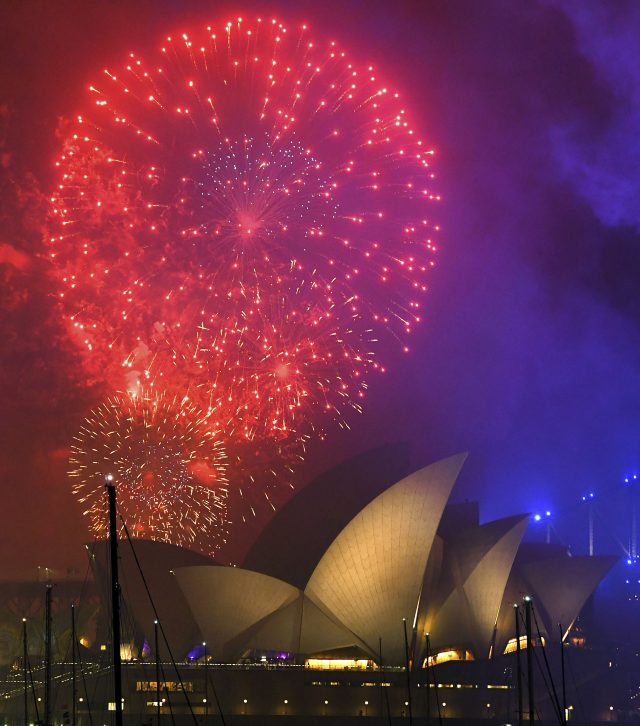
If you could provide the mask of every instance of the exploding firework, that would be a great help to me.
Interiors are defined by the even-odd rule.
[[[314,43],[305,26],[292,29],[275,20],[235,21],[168,38],[159,52],[147,60],[132,52],[123,68],[105,70],[102,80],[90,87],[91,102],[72,124],[58,163],[60,178],[52,200],[51,262],[59,283],[61,307],[72,332],[85,350],[87,371],[132,394],[156,389],[178,391],[192,401],[176,420],[224,435],[231,497],[212,503],[204,490],[193,493],[204,497],[203,518],[226,502],[236,522],[255,512],[262,501],[273,507],[272,492],[291,483],[308,437],[322,435],[325,419],[348,427],[348,410],[360,410],[371,370],[381,370],[380,341],[392,341],[407,350],[407,337],[420,319],[420,309],[435,251],[432,151],[418,136],[397,93],[387,88],[372,67],[358,67],[335,42]],[[172,542],[193,541],[195,527],[174,517],[164,499],[151,499],[139,484],[131,485],[131,511],[138,525]],[[145,396],[119,396],[93,413],[79,438],[108,441],[117,409],[137,411]],[[110,443],[104,450],[78,446],[73,455],[76,476],[84,473],[85,454],[95,468],[109,462]],[[89,483],[75,485],[95,522],[98,504]],[[163,479],[170,482],[169,459]]]
[[[105,536],[107,529],[104,483],[106,474],[112,474],[116,483],[120,513],[132,535],[182,545],[212,554],[225,542],[227,522],[227,459],[218,434],[211,426],[207,417],[188,401],[161,395],[141,395],[117,394],[90,412],[73,443],[70,461],[74,488],[96,535]]]
[[[360,378],[361,366],[370,364],[373,354],[362,349],[362,338],[349,329],[337,327],[332,318],[308,300],[298,298],[296,308],[272,293],[261,299],[256,298],[239,319],[234,318],[232,312],[212,329],[200,325],[195,336],[175,336],[164,330],[164,363],[162,368],[155,364],[160,376],[189,387],[189,393],[215,420],[215,425],[231,435],[253,440],[265,438],[282,439],[292,436],[304,436],[307,429],[314,429],[312,409],[333,410],[338,415],[348,405],[360,411],[359,403],[367,386]],[[298,428],[301,418],[306,423],[302,429]],[[166,365],[168,357],[172,363],[171,368]]]
[[[236,357],[241,390],[261,401],[256,419],[282,422],[282,411],[289,411],[287,426],[303,434],[314,421],[313,407],[340,416],[348,396],[359,406],[367,372],[378,365],[373,344],[389,335],[406,347],[406,337],[420,318],[420,299],[435,252],[431,152],[412,127],[400,98],[380,81],[372,67],[357,67],[334,42],[316,44],[304,26],[293,30],[274,20],[238,20],[167,38],[158,56],[146,60],[132,52],[124,68],[105,71],[103,81],[90,86],[91,106],[76,119],[59,162],[60,182],[52,200],[55,219],[50,254],[63,288],[59,294],[72,328],[99,366],[129,374],[125,386],[166,375],[172,360],[194,358],[193,373],[215,383],[223,373],[215,342],[226,341]],[[313,360],[295,367],[308,372],[302,385],[280,386],[277,375],[292,370],[292,356]],[[257,299],[284,301],[262,305],[260,326],[252,324]],[[335,372],[340,355],[331,349],[341,347],[350,364]],[[167,341],[188,341],[166,354]],[[267,358],[256,352],[266,344]]]
[[[255,518],[262,519],[266,513],[270,514],[276,511],[279,505],[283,504],[295,488],[297,469],[304,459],[306,438],[300,437],[291,437],[284,439],[264,438],[260,440],[251,440],[240,436],[230,440],[228,452],[230,487],[228,509],[231,521],[246,524]]]

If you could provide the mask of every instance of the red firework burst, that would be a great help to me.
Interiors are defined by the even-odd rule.
[[[153,351],[154,327],[197,335],[198,326],[218,326],[221,306],[237,322],[248,314],[257,278],[264,289],[275,285],[291,309],[310,303],[333,318],[336,331],[346,328],[370,341],[369,329],[405,335],[419,319],[419,299],[434,252],[433,202],[431,152],[415,132],[397,95],[380,82],[372,68],[357,68],[334,43],[315,44],[304,29],[290,30],[278,21],[243,22],[239,19],[216,30],[210,26],[195,34],[168,38],[158,58],[146,61],[132,53],[124,69],[105,72],[104,82],[90,86],[94,105],[78,117],[59,163],[62,177],[53,201],[56,222],[50,254],[64,286],[61,296],[72,324],[88,348],[104,350],[122,364],[142,343]],[[363,375],[371,356],[359,355]]]
[[[269,490],[279,482],[290,483],[293,464],[301,458],[307,437],[322,430],[322,412],[348,426],[347,409],[360,410],[369,371],[378,368],[379,341],[396,340],[407,350],[406,337],[420,320],[420,304],[435,251],[432,151],[417,134],[397,93],[381,82],[373,68],[355,65],[335,42],[314,43],[305,27],[289,28],[275,20],[238,20],[167,38],[159,53],[146,60],[132,52],[123,68],[105,71],[102,81],[90,87],[91,104],[75,120],[58,163],[60,180],[52,199],[51,262],[60,284],[60,302],[71,329],[87,353],[87,366],[117,388],[178,390],[198,403],[213,430],[222,431],[229,451],[231,490],[261,492],[269,503]]]
[[[119,509],[132,535],[187,546],[212,554],[225,542],[227,527],[227,457],[218,433],[211,427],[206,415],[189,401],[160,394],[131,395],[118,393],[89,414],[73,442],[70,463],[74,489],[90,520],[92,529],[98,536],[106,536],[107,524],[104,484],[106,475],[112,474],[118,490]]]

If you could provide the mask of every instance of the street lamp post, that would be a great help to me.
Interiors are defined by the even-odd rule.
[[[594,526],[593,507],[594,493],[590,492],[589,494],[582,496],[582,501],[586,503],[588,523],[588,553],[591,558],[594,554]]]
[[[545,539],[547,545],[551,543],[551,510],[546,510],[544,514],[536,513],[533,518],[536,523],[539,523],[544,520],[545,522]]]
[[[161,691],[160,670],[159,640],[158,635],[158,621],[157,618],[154,622],[154,642],[155,660],[156,682],[156,698],[157,720],[157,726],[160,726],[161,720],[161,702],[160,695]]]
[[[208,716],[208,662],[207,645],[205,641],[202,644],[204,648],[204,656],[205,690],[205,696],[204,700],[205,708],[205,722]]]
[[[23,668],[24,690],[24,726],[29,726],[28,715],[28,657],[27,634],[27,618],[22,618],[23,628]]]

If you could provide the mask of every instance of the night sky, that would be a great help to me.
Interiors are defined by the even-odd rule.
[[[157,0],[67,1],[4,0],[0,9],[0,479],[2,490],[0,569],[4,577],[32,575],[36,565],[81,567],[88,531],[65,475],[69,441],[89,409],[105,395],[101,381],[84,379],[76,351],[60,323],[42,255],[46,202],[64,123],[83,105],[87,86],[106,65],[117,65],[129,51],[155,48],[163,35],[253,10],[289,21],[307,21],[316,36],[339,38],[363,64],[370,62],[401,92],[414,119],[436,149],[442,232],[438,265],[426,303],[427,313],[408,356],[391,358],[387,376],[373,377],[363,415],[351,417],[352,431],[332,429],[324,442],[312,442],[301,481],[354,453],[388,441],[411,440],[418,465],[463,450],[471,452],[455,496],[481,499],[484,518],[525,511],[569,509],[586,491],[605,491],[640,466],[640,295],[640,202],[640,5],[636,2],[413,1],[339,0],[233,4]],[[252,533],[237,526],[226,559],[238,557]]]

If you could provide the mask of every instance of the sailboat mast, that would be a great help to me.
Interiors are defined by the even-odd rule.
[[[76,637],[75,614],[75,607],[72,603],[71,608],[71,649],[72,671],[72,715],[71,726],[76,726],[76,707],[77,697],[76,674]]]
[[[44,710],[44,726],[50,726],[52,722],[51,719],[51,684],[52,638],[52,624],[51,620],[52,616],[51,608],[52,604],[52,585],[48,583],[46,588],[45,611],[45,679]]]
[[[24,726],[29,726],[28,713],[28,656],[27,633],[27,619],[23,617],[22,621],[23,625],[23,668],[24,690]]]
[[[520,613],[518,605],[514,603],[515,625],[516,655],[517,687],[518,709],[518,726],[522,726],[523,722],[523,691],[521,658],[520,625]]]
[[[533,645],[531,617],[532,603],[530,595],[524,598],[525,604],[525,624],[527,648],[527,667],[528,699],[529,722],[533,722],[535,718],[534,687],[534,658]]]
[[[154,649],[155,659],[156,681],[156,697],[157,719],[157,726],[160,726],[161,722],[161,702],[160,695],[161,691],[160,672],[159,638],[158,637],[158,621],[157,618],[154,622]]]
[[[115,721],[115,726],[123,726],[121,663],[120,609],[120,587],[118,577],[118,545],[116,511],[116,496],[115,487],[112,483],[113,477],[108,474],[106,488],[108,493],[109,509],[109,529],[111,576],[112,614],[112,659],[114,675]]]
[[[562,625],[558,623],[560,649],[561,665],[562,689],[562,717],[563,723],[566,723],[567,715],[566,681],[565,674],[565,657]]]
[[[405,649],[405,664],[407,688],[407,701],[409,721],[409,725],[412,726],[413,722],[411,691],[411,667],[409,650],[407,630],[406,618],[403,618],[404,643]]]

